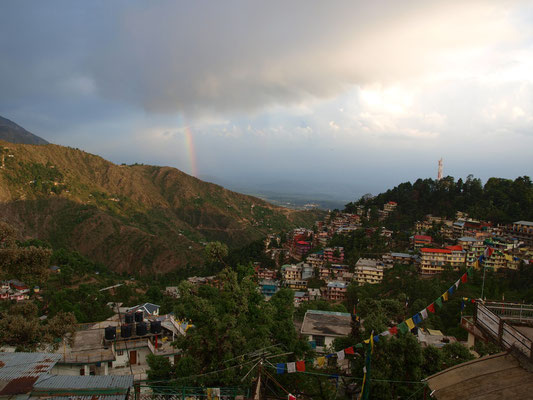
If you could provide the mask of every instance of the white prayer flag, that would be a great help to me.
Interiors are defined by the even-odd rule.
[[[291,363],[287,363],[287,369],[288,373],[292,373],[296,372],[296,369],[295,362],[289,362]]]
[[[428,318],[428,314],[427,309],[424,309],[420,312],[422,319],[426,319]]]
[[[337,352],[338,361],[344,360],[345,359],[345,355],[344,350],[342,350]]]

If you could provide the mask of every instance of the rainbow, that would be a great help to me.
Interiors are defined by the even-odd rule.
[[[197,164],[196,155],[193,136],[192,132],[189,126],[186,126],[184,130],[186,147],[188,152],[190,165],[190,172],[193,177],[198,177],[198,171]]]

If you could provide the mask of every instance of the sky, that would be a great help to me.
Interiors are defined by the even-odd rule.
[[[354,199],[366,193],[376,194],[405,181],[436,176],[438,159],[444,158],[444,174],[460,178],[472,174],[485,180],[492,176],[511,178],[533,174],[533,2],[529,1],[484,0],[322,1],[307,0],[279,1],[155,1],[135,0],[49,1],[3,0],[0,4],[0,114],[53,143],[79,148],[117,163],[139,163],[174,166],[190,174],[234,188],[325,194],[341,199]]]

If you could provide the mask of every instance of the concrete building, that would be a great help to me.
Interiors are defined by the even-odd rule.
[[[308,310],[304,317],[300,332],[302,336],[307,337],[309,342],[314,342],[317,352],[324,352],[327,348],[332,346],[333,340],[337,338],[348,336],[351,331],[351,315],[348,313],[330,312],[326,311]]]
[[[423,247],[430,245],[433,241],[432,237],[427,235],[415,235],[410,238],[411,240],[412,249],[416,251]]]
[[[323,298],[330,301],[335,302],[340,302],[346,300],[347,286],[348,286],[346,282],[338,281],[331,281],[328,282],[323,294]]]
[[[381,260],[360,258],[356,264],[354,274],[354,279],[359,285],[380,283],[383,278],[385,265]]]
[[[391,252],[390,253],[384,254],[382,257],[382,261],[386,267],[390,268],[397,264],[407,265],[412,264],[414,260],[413,255],[405,253]]]
[[[517,221],[512,224],[510,231],[511,234],[521,240],[529,246],[533,246],[533,222],[529,221]]]

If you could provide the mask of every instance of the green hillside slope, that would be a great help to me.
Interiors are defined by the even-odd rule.
[[[0,142],[4,163],[0,171],[0,218],[14,225],[25,235],[50,241],[52,245],[75,249],[83,254],[120,272],[166,272],[188,265],[198,265],[202,263],[204,241],[220,240],[233,247],[244,245],[269,233],[299,225],[308,226],[317,218],[317,212],[301,212],[274,206],[262,200],[227,190],[220,186],[202,181],[173,168],[139,165],[116,165],[99,157],[76,149],[55,145],[37,146]]]

